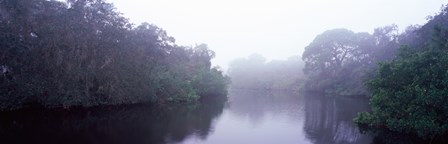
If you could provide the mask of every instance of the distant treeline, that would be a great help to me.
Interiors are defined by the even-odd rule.
[[[28,104],[37,104],[49,107],[61,107],[107,105],[141,103],[149,102],[154,103],[181,102],[190,102],[205,98],[218,97],[226,97],[228,80],[218,68],[212,68],[210,60],[214,57],[214,52],[208,49],[207,45],[203,44],[192,47],[177,46],[173,37],[168,36],[164,30],[156,26],[145,23],[137,26],[131,23],[116,10],[113,5],[102,0],[68,0],[64,2],[53,0],[0,0],[0,109],[16,109]]]
[[[423,25],[413,25],[408,27],[401,33],[396,25],[375,28],[372,34],[361,32],[356,33],[346,29],[335,29],[326,31],[319,35],[306,47],[302,56],[303,62],[298,59],[291,59],[284,61],[274,61],[269,63],[261,56],[255,55],[235,60],[231,63],[228,74],[233,79],[232,87],[248,89],[296,89],[300,86],[302,91],[317,91],[332,95],[357,95],[369,97],[372,111],[368,113],[361,113],[355,118],[355,122],[362,126],[373,128],[387,128],[388,130],[406,133],[426,139],[432,139],[448,135],[448,7],[443,7],[440,13],[428,18],[428,22]],[[301,70],[303,66],[303,74]]]
[[[241,58],[233,60],[229,65],[228,74],[232,79],[231,88],[242,89],[270,90],[298,90],[304,81],[302,70],[304,64],[302,60],[297,56],[293,56],[286,60],[274,60],[266,63],[266,58],[260,55],[256,54],[252,54],[247,58]]]

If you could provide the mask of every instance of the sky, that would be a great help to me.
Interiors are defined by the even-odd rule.
[[[157,25],[167,31],[168,35],[173,36],[179,45],[192,46],[203,43],[207,44],[211,50],[215,51],[216,57],[212,61],[214,65],[218,65],[225,70],[229,62],[235,58],[246,57],[253,53],[261,54],[269,60],[277,59],[282,60],[292,56],[301,55],[305,47],[313,40],[315,36],[327,30],[338,28],[346,28],[356,32],[367,32],[372,33],[374,28],[393,24],[397,25],[402,32],[408,25],[425,24],[427,16],[435,14],[440,11],[442,4],[447,4],[447,0],[106,0],[113,3],[119,12],[123,13],[133,23],[138,24],[145,22]]]

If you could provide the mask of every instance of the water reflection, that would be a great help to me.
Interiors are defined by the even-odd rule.
[[[9,113],[2,113],[0,121],[0,138],[2,142],[10,144],[19,143],[81,143],[85,144],[94,143],[101,143],[146,144],[169,143],[174,143],[183,141],[186,137],[193,136],[205,140],[212,129],[212,122],[222,113],[223,107],[223,103],[215,103],[211,105],[175,106],[168,108],[158,108],[146,106],[120,107],[97,108],[85,110],[73,110],[69,112],[34,110],[27,110],[19,112]]]
[[[63,111],[28,110],[11,113],[0,113],[0,138],[2,142],[10,144],[19,143],[78,143],[89,144],[104,143],[113,144],[117,143],[136,144],[159,144],[168,143],[197,144],[204,143],[213,144],[246,143],[268,144],[275,143],[287,144],[294,143],[318,143],[372,143],[372,138],[367,135],[362,135],[352,121],[357,112],[368,110],[367,101],[361,99],[325,97],[317,94],[301,94],[285,91],[263,91],[231,90],[229,94],[229,100],[227,104],[220,102],[198,105],[161,107],[147,106],[117,107],[109,107]]]
[[[313,142],[318,144],[333,143],[368,143],[372,142],[371,137],[361,134],[357,127],[354,124],[352,120],[358,112],[368,110],[368,105],[367,101],[363,100],[356,99],[350,98],[336,98],[328,97],[317,94],[308,93],[305,97],[305,124],[304,129],[307,135]]]
[[[265,118],[266,114],[271,115],[276,115],[287,116],[294,120],[300,120],[303,114],[304,104],[303,97],[300,97],[295,93],[291,91],[266,91],[244,90],[232,90],[229,94],[229,100],[230,106],[229,110],[234,114],[243,119],[247,118],[254,124],[261,122]]]
[[[307,94],[303,95],[288,91],[262,91],[240,90],[232,90],[229,94],[229,107],[225,109],[223,114],[216,124],[216,131],[210,134],[206,140],[197,140],[187,139],[184,143],[204,143],[211,144],[220,143],[224,144],[229,143],[249,143],[266,144],[277,143],[288,144],[299,143],[303,144],[310,143],[324,144],[335,143],[371,143],[372,139],[369,135],[362,135],[352,121],[357,112],[368,110],[367,100],[357,99],[332,98],[314,94]]]

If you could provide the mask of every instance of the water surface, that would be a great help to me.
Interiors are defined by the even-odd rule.
[[[283,91],[260,91],[234,90],[229,93],[229,106],[224,109],[223,113],[214,122],[213,130],[205,140],[194,136],[189,137],[182,143],[211,143],[215,144],[236,143],[245,143],[272,144],[276,143],[289,144],[302,143],[300,144],[315,143],[321,144],[332,143],[371,143],[372,139],[370,136],[361,134],[358,129],[353,123],[352,120],[357,113],[361,111],[367,111],[369,108],[367,100],[363,99],[347,98],[334,98],[312,93],[301,95],[293,92]]]
[[[318,144],[335,143],[373,143],[373,138],[368,135],[361,134],[352,121],[357,112],[369,110],[367,100],[363,99],[326,97],[318,94],[300,94],[284,91],[268,91],[230,90],[228,103],[212,103],[199,105],[154,107],[145,105],[137,106],[92,108],[86,109],[78,109],[67,111],[27,110],[11,113],[2,113],[0,121],[0,138],[5,143],[99,143],[160,144],[164,143],[197,144],[224,144],[237,143],[248,144],[252,143],[263,144],[301,144],[314,143]]]

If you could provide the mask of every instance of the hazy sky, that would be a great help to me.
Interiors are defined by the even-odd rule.
[[[176,38],[177,45],[191,45],[205,43],[217,53],[213,63],[227,69],[228,61],[240,57],[245,57],[253,53],[258,53],[270,59],[285,59],[294,55],[301,55],[303,48],[311,42],[316,35],[333,28],[346,28],[358,32],[372,32],[374,28],[392,24],[397,24],[402,31],[408,25],[425,23],[427,15],[433,15],[440,10],[442,4],[446,4],[447,0],[107,0],[113,3],[117,8],[121,12],[134,23],[148,22],[156,25],[166,30],[168,34]]]

